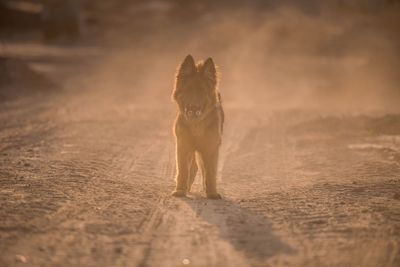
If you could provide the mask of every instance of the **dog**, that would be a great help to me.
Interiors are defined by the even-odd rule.
[[[177,103],[178,109],[178,113],[173,128],[176,141],[176,160],[177,166],[176,183],[176,187],[172,195],[178,197],[184,197],[190,191],[198,169],[200,169],[203,177],[203,185],[205,189],[207,198],[214,199],[220,199],[221,195],[217,192],[217,186],[216,179],[219,149],[221,144],[224,119],[224,112],[222,107],[221,96],[217,89],[218,83],[218,76],[217,69],[211,57],[196,64],[191,55],[188,55],[180,65],[177,70],[174,89],[172,95],[173,100]]]

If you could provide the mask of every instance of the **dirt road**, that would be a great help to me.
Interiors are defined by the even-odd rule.
[[[163,1],[145,1],[139,7],[126,1],[131,8],[122,7],[111,17],[107,2],[98,22],[101,28],[108,24],[108,44],[100,48],[82,47],[78,44],[6,44],[2,52],[28,61],[63,89],[56,92],[40,91],[32,95],[0,102],[0,266],[234,266],[322,266],[391,267],[400,266],[400,115],[392,111],[368,112],[351,112],[313,108],[306,103],[295,109],[282,106],[275,99],[289,100],[292,92],[299,92],[300,98],[311,94],[308,87],[335,89],[323,99],[332,98],[337,91],[359,85],[363,89],[344,96],[345,103],[363,103],[369,96],[358,92],[380,83],[380,76],[368,78],[363,71],[368,70],[369,54],[338,53],[326,58],[317,44],[305,46],[307,53],[298,44],[320,35],[324,43],[336,36],[354,36],[356,31],[345,23],[320,23],[317,17],[289,11],[253,20],[253,13],[234,12],[223,17],[194,7],[193,12],[205,12],[204,16],[181,9],[173,13]],[[194,193],[185,198],[174,198],[169,195],[174,186],[175,162],[174,141],[171,128],[176,109],[170,99],[175,68],[187,53],[204,56],[213,56],[222,73],[221,88],[226,116],[218,176],[222,200],[207,200],[202,192],[200,176],[195,179]],[[359,71],[366,80],[352,81],[351,69]],[[299,30],[299,20],[305,30],[299,34],[288,34]],[[346,79],[335,81],[342,73]],[[188,16],[200,18],[195,23]],[[390,103],[397,103],[394,96]]]
[[[123,87],[107,86],[112,75],[98,80],[101,75],[95,73],[65,84],[69,89],[57,94],[43,94],[2,103],[0,115],[0,184],[0,266],[286,266],[398,266],[400,262],[400,136],[398,115],[335,115],[303,110],[271,110],[257,106],[244,107],[231,100],[225,102],[227,120],[220,161],[219,182],[223,200],[216,201],[204,199],[198,176],[193,195],[183,199],[170,198],[175,170],[174,143],[170,127],[174,116],[174,107],[169,100],[170,88]],[[116,71],[119,81],[126,77],[121,68]],[[228,88],[220,88],[229,96]]]

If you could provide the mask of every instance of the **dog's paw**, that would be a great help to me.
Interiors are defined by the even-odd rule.
[[[210,199],[222,199],[222,196],[218,193],[207,193],[207,198]]]
[[[184,197],[186,196],[186,192],[183,190],[174,190],[171,194],[172,196],[177,197]]]

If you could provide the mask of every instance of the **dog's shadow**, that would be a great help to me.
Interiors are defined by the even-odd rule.
[[[267,218],[240,206],[239,204],[231,200],[225,198],[220,200],[210,200],[203,197],[198,194],[190,194],[189,197],[183,199],[193,210],[198,217],[212,225],[216,226],[219,232],[220,237],[228,242],[234,247],[236,251],[240,251],[250,258],[256,258],[259,260],[264,260],[276,255],[283,254],[292,254],[296,251],[285,243],[273,232],[271,223]]]

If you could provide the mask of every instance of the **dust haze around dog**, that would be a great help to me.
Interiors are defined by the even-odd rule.
[[[221,87],[225,94],[226,100],[241,105],[260,105],[275,108],[301,107],[340,110],[396,110],[399,106],[399,39],[398,35],[399,21],[398,17],[399,5],[395,3],[388,4],[380,1],[359,2],[355,1],[326,1],[322,3],[307,1],[300,3],[296,1],[250,1],[247,5],[236,0],[230,4],[198,2],[180,9],[169,4],[161,2],[154,6],[145,6],[141,8],[155,9],[149,24],[140,30],[145,37],[138,37],[130,27],[123,27],[124,42],[116,38],[117,44],[129,50],[133,41],[143,46],[134,53],[130,52],[115,53],[131,65],[135,65],[144,72],[141,77],[149,87],[160,86],[152,77],[166,74],[166,69],[175,70],[178,60],[191,53],[197,58],[205,58],[211,54],[219,64],[221,75]],[[173,75],[172,70],[168,75]]]
[[[265,1],[124,0],[104,1],[0,0],[0,266],[233,266],[305,266],[400,267],[400,33],[400,2],[395,0]],[[225,116],[216,180],[221,200],[207,200],[200,173],[195,178],[191,193],[182,198],[172,198],[176,173],[175,141],[172,129],[177,107],[171,99],[178,67],[190,53],[196,61],[211,58],[218,68],[219,85]]]

